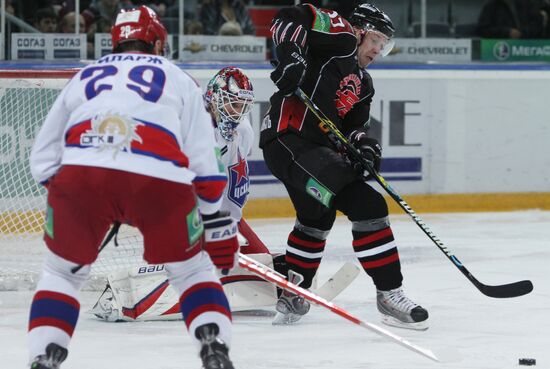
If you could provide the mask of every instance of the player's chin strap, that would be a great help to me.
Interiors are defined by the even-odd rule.
[[[439,358],[430,350],[416,345],[393,333],[383,328],[369,322],[361,320],[333,303],[317,295],[310,291],[290,282],[283,276],[272,269],[245,255],[239,254],[239,265],[245,269],[269,282],[273,283],[279,287],[293,293],[301,296],[315,305],[322,306],[336,314],[353,323],[369,330],[383,337],[391,340],[408,349],[434,361],[440,362]]]
[[[115,222],[112,227],[111,229],[105,238],[104,242],[101,245],[98,251],[98,253],[100,253],[114,237],[114,242],[115,246],[118,246],[118,242],[116,237],[120,228],[121,224],[120,222]],[[79,265],[71,269],[71,273],[76,274],[80,269],[84,267],[84,265]]]
[[[325,133],[336,146],[338,150],[343,150],[353,162],[358,163],[363,167],[390,196],[414,221],[430,239],[480,292],[490,297],[499,298],[517,297],[530,293],[533,289],[533,285],[531,281],[525,280],[503,285],[487,285],[480,282],[474,277],[458,259],[431,230],[415,212],[372,166],[349,141],[336,126],[315,104],[299,87],[295,92],[297,96],[319,120],[319,127],[321,131]]]

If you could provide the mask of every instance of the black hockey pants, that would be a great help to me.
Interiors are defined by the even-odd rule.
[[[347,216],[350,221],[357,222],[381,219],[388,217],[388,208],[383,196],[363,180],[362,176],[355,170],[346,158],[331,148],[311,142],[291,133],[287,133],[264,145],[263,150],[265,162],[274,175],[284,183],[296,212],[297,224],[289,238],[289,246],[296,251],[294,267],[292,261],[288,264],[305,276],[304,286],[308,288],[321,260],[325,240],[318,231],[329,231],[332,227],[338,210]],[[373,279],[378,288],[383,289],[395,288],[401,285],[402,278],[400,270],[399,259],[390,266],[365,270]],[[312,252],[311,248],[316,248],[318,258],[300,258],[300,252]]]

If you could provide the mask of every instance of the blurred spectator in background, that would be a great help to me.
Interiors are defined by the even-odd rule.
[[[184,0],[184,19],[197,19],[198,7],[198,0]],[[179,17],[179,0],[174,0],[171,5],[167,6],[166,12],[165,16],[170,17]],[[170,2],[166,2],[167,4]]]
[[[67,12],[61,19],[59,27],[59,32],[64,33],[74,33],[76,28],[75,18],[75,12]],[[84,18],[82,15],[79,15],[79,33],[86,33],[86,26]]]
[[[184,24],[184,33],[187,35],[199,35],[204,34],[204,28],[202,24],[198,21],[193,19],[189,19],[191,20],[186,20]]]
[[[488,0],[484,6],[479,17],[478,24],[477,33],[480,37],[487,38],[508,38],[515,39],[544,38],[548,20],[548,15],[547,11],[543,10],[537,0]]]
[[[544,33],[544,38],[550,38],[550,0],[538,0],[540,10],[547,14],[546,20],[547,18],[546,27]]]
[[[241,0],[203,0],[202,3],[199,14],[199,18],[205,29],[205,34],[214,35],[218,34],[221,26],[225,23],[229,21],[235,22],[239,24],[243,34],[254,35],[255,31],[254,26],[249,16],[248,11]]]
[[[116,16],[121,9],[125,8],[134,7],[132,4],[123,6],[119,0],[94,0],[89,7],[82,12],[83,17],[84,16],[88,29],[93,24],[100,21],[108,23],[108,30],[105,32],[110,32],[110,28],[114,23]],[[102,25],[102,32],[104,32],[107,27]],[[99,30],[96,32],[100,32]]]
[[[163,17],[167,16],[167,10],[170,6],[174,5],[174,3],[179,1],[169,0],[134,0],[130,2],[134,4],[134,6],[145,5],[151,8],[157,13],[159,17]],[[189,1],[186,0],[184,4]]]
[[[76,26],[75,21],[75,12],[72,11],[65,14],[61,19],[59,29],[59,33],[75,33]],[[91,40],[87,36],[87,59],[94,59],[95,55],[94,56],[95,52],[93,38]],[[84,18],[81,14],[79,17],[79,33],[86,33],[86,26]]]
[[[90,44],[93,45],[95,41],[95,33],[109,33],[119,11],[124,8],[133,8],[134,6],[126,0],[122,0],[124,4],[119,0],[92,0],[90,6],[80,13],[84,17],[87,31],[88,54],[88,58],[93,59],[95,58],[93,47],[90,47]]]
[[[46,7],[37,10],[34,16],[33,25],[38,30],[43,33],[53,33],[57,32],[57,15],[54,10],[50,7]]]
[[[226,21],[220,28],[218,34],[224,36],[241,36],[243,33],[241,26],[236,22],[234,21]]]
[[[14,15],[15,15],[15,13],[14,0],[7,0],[6,3],[6,13],[8,13]]]
[[[76,0],[56,0],[56,2],[60,4],[60,9],[58,13],[59,18],[62,19],[62,17],[66,14],[70,12],[74,12],[76,10],[75,3]],[[80,4],[79,8],[81,12],[89,7],[92,2],[92,0],[79,0]]]
[[[16,6],[16,11],[15,15],[21,18],[29,24],[34,25],[36,17],[38,11],[45,8],[51,8],[55,13],[54,6],[59,2],[54,0],[17,0],[13,1],[14,8]]]

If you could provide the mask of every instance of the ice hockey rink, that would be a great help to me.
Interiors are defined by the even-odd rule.
[[[486,284],[503,284],[525,279],[533,281],[534,291],[528,295],[509,299],[497,299],[486,297],[477,290],[405,214],[391,216],[395,235],[399,246],[407,294],[430,311],[430,328],[423,332],[384,327],[415,344],[432,350],[442,358],[443,363],[436,363],[348,321],[321,307],[315,307],[295,326],[271,326],[271,316],[238,315],[234,317],[234,335],[231,356],[237,369],[287,369],[291,368],[340,369],[427,369],[431,368],[494,369],[519,368],[518,358],[536,358],[536,368],[550,368],[550,277],[548,273],[550,257],[550,211],[529,210],[515,212],[426,214],[421,217],[478,280]],[[200,361],[182,322],[106,323],[95,319],[88,312],[99,292],[83,292],[81,316],[63,368],[96,369],[163,369],[200,368]],[[8,369],[25,368],[27,363],[26,332],[28,307],[32,291],[2,291],[0,295],[0,367]],[[333,302],[358,318],[381,326],[375,304],[375,291],[370,278],[362,274]],[[350,226],[346,218],[339,217],[327,243],[325,257],[321,265],[319,279],[321,284],[346,261],[355,261],[351,248]],[[281,251],[293,223],[292,219],[257,219],[249,222],[272,251]]]

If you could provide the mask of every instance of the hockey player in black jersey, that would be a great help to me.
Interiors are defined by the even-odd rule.
[[[365,68],[378,57],[387,55],[393,46],[394,28],[391,19],[374,5],[365,3],[355,9],[348,21],[333,11],[317,8],[308,4],[281,9],[273,20],[271,29],[278,64],[270,77],[279,89],[270,99],[271,107],[262,124],[260,143],[266,163],[274,175],[284,183],[296,211],[295,225],[288,238],[286,260],[290,268],[289,279],[308,289],[320,264],[328,234],[334,223],[337,209],[345,214],[352,223],[353,249],[365,272],[372,278],[377,290],[377,306],[386,324],[415,329],[427,329],[428,312],[405,295],[402,289],[402,277],[398,252],[388,218],[388,208],[383,196],[366,183],[363,173],[347,159],[320,129],[318,120],[294,94],[298,86],[312,99],[373,165],[378,171],[381,157],[381,148],[378,141],[368,136],[370,106],[374,92],[372,80]],[[285,292],[278,301],[275,324],[284,324],[296,321],[309,310],[309,303],[300,297]]]

